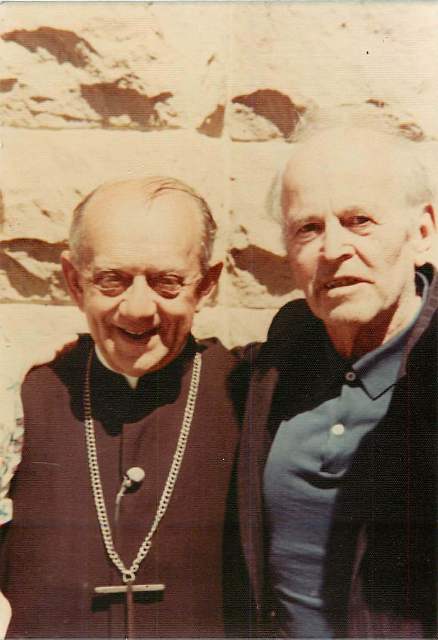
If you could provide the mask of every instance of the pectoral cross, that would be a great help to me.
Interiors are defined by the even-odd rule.
[[[131,581],[123,585],[115,585],[96,587],[94,588],[95,593],[101,595],[124,594],[126,593],[125,610],[126,614],[126,623],[125,638],[126,640],[134,638],[134,620],[133,593],[138,592],[160,592],[165,590],[165,584],[133,584]]]

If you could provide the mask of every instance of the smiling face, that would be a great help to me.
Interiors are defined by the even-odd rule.
[[[201,275],[200,258],[202,235],[202,218],[195,200],[184,192],[166,191],[147,202],[136,182],[105,188],[94,195],[86,205],[81,240],[86,261],[79,266],[73,263],[69,254],[63,256],[64,273],[73,297],[86,315],[92,337],[109,365],[116,371],[133,376],[139,376],[163,367],[177,357],[184,347],[191,329],[194,313],[216,282],[221,268],[213,268]],[[180,284],[184,285],[175,296]]]
[[[390,149],[386,140],[378,140],[371,144],[367,138],[359,135],[354,145],[349,137],[344,140],[326,138],[308,146],[289,164],[284,177],[283,204],[288,252],[292,269],[298,286],[302,289],[310,307],[316,316],[321,318],[332,336],[346,329],[356,331],[372,327],[381,333],[383,341],[410,321],[418,302],[415,291],[414,274],[415,265],[422,263],[421,255],[427,233],[420,205],[408,204],[407,191],[407,174],[400,165],[400,157]]]

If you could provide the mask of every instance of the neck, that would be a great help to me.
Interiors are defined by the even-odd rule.
[[[354,323],[341,323],[330,326],[326,325],[327,332],[337,352],[344,358],[359,358],[384,344],[408,326],[418,312],[421,306],[421,296],[414,296],[410,303],[402,308],[390,309],[386,310],[381,314],[365,325],[358,325]]]

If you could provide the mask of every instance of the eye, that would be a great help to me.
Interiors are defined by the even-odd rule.
[[[371,218],[369,216],[362,214],[358,214],[352,216],[347,219],[346,224],[350,227],[359,231],[366,230],[372,222]]]
[[[356,215],[358,216],[354,216],[351,220],[351,223],[357,225],[362,225],[368,223],[370,220],[370,218],[366,216],[362,215]]]
[[[318,234],[321,229],[321,224],[317,222],[309,222],[297,228],[295,235],[301,239],[310,239],[314,237]]]
[[[118,272],[104,272],[97,275],[94,279],[94,283],[104,295],[114,296],[120,295],[130,284],[130,277]]]
[[[163,297],[169,298],[176,297],[180,292],[184,284],[183,278],[175,274],[159,274],[155,276],[149,276],[148,281],[150,287],[153,288],[156,293]]]

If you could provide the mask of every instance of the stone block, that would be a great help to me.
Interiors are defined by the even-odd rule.
[[[65,5],[61,3],[33,8],[29,5],[3,5],[0,10],[3,23],[0,44],[0,55],[3,61],[0,102],[0,115],[5,125],[35,128],[103,128],[154,130],[200,127],[225,101],[225,62],[228,9],[213,4],[198,5],[194,21],[193,5],[174,5],[168,7],[153,3],[123,4],[113,3]]]

